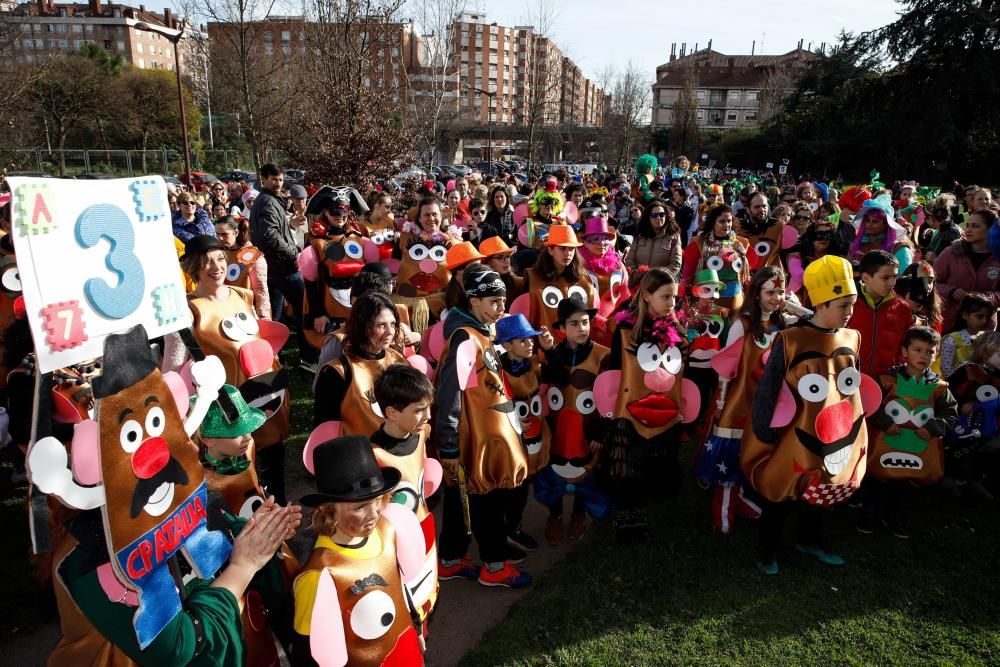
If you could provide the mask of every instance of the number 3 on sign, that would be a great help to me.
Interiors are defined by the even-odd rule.
[[[92,308],[101,315],[110,319],[123,319],[137,310],[143,299],[145,276],[138,258],[134,253],[135,233],[128,215],[119,207],[108,204],[95,204],[85,209],[76,220],[75,234],[78,244],[85,249],[93,248],[102,237],[109,240],[111,248],[105,259],[106,267],[118,275],[118,286],[112,287],[102,278],[89,278],[84,285],[85,296]]]

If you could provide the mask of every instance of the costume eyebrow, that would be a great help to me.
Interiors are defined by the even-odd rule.
[[[146,398],[144,402],[144,406],[148,406],[152,403],[159,403],[159,401],[158,397],[151,395]]]
[[[812,359],[828,359],[829,357],[822,353],[815,351],[806,351],[795,356],[789,364],[789,368],[795,367],[799,364]],[[848,348],[840,348],[844,350]]]
[[[133,409],[126,407],[119,413],[118,418],[119,423],[122,423],[125,417],[129,414],[133,413]]]
[[[356,582],[351,587],[351,592],[356,595],[360,595],[365,589],[375,586],[388,587],[387,582],[379,575],[374,573],[362,579],[354,581]]]
[[[847,347],[842,347],[834,350],[830,357],[835,357],[845,355],[857,359],[858,355],[857,355],[856,351],[851,348]]]

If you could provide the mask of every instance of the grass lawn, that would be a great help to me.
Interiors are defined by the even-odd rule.
[[[863,664],[997,664],[1000,660],[1000,579],[997,575],[997,506],[958,502],[932,490],[923,493],[911,516],[911,539],[902,541],[883,531],[865,537],[854,532],[855,510],[839,507],[829,519],[829,534],[848,564],[840,568],[825,566],[792,550],[790,531],[779,577],[767,578],[754,568],[756,525],[741,521],[734,535],[726,537],[711,531],[709,520],[710,493],[700,491],[689,478],[677,498],[658,502],[654,511],[656,534],[650,545],[617,548],[610,527],[601,526],[563,562],[536,580],[534,591],[513,607],[505,622],[490,631],[462,665]]]

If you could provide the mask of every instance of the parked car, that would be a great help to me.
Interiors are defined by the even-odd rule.
[[[189,184],[194,192],[201,192],[209,189],[212,184],[220,180],[210,173],[193,171],[191,174],[191,183]],[[185,174],[179,177],[182,183],[187,183],[187,175]]]
[[[464,165],[443,165],[443,167],[447,166],[450,171],[460,176],[467,176],[472,173],[472,168],[468,166]]]
[[[176,176],[163,176],[163,179],[167,185],[173,185],[176,187],[184,187],[180,180]]]
[[[112,174],[96,173],[82,173],[84,174],[79,174],[74,178],[82,180],[103,180],[114,179],[118,177]]]
[[[238,170],[222,173],[217,179],[225,183],[236,182],[243,180],[247,182],[256,181],[257,175],[253,172]]]
[[[426,172],[421,168],[415,165],[413,165],[395,175],[394,178],[402,180],[417,179],[422,179],[426,177]]]
[[[18,172],[11,172],[5,175],[8,177],[23,177],[46,178],[53,178],[53,175],[46,172],[30,171],[22,171]]]
[[[291,179],[300,182],[304,181],[306,172],[302,170],[296,169],[284,169],[284,175],[286,180]]]

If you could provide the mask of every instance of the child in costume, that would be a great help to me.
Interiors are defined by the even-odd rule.
[[[563,332],[563,340],[545,354],[545,362],[542,367],[542,381],[546,388],[547,418],[553,433],[550,464],[538,474],[535,484],[535,497],[550,509],[545,531],[546,541],[555,546],[561,541],[564,495],[573,493],[573,506],[567,536],[572,541],[578,540],[586,530],[586,516],[588,512],[599,521],[610,518],[611,508],[609,499],[597,489],[593,472],[600,459],[605,427],[594,398],[594,383],[599,374],[607,369],[610,349],[590,340],[591,323],[598,310],[589,307],[578,296],[560,300],[555,326]]]
[[[931,327],[940,334],[943,322],[941,299],[935,288],[936,276],[933,268],[930,262],[922,260],[911,264],[897,280],[894,290],[907,304],[912,312],[914,325]]]
[[[68,526],[72,536],[52,561],[64,637],[50,659],[52,664],[120,664],[123,654],[141,665],[197,665],[244,664],[245,651],[239,618],[241,601],[254,575],[266,566],[276,567],[275,553],[282,541],[293,536],[301,515],[296,507],[281,508],[269,498],[245,525],[211,504],[197,450],[188,435],[196,430],[225,380],[225,371],[217,358],[209,357],[192,365],[191,375],[198,390],[197,400],[190,404],[184,380],[174,374],[161,375],[142,326],[105,338],[102,374],[94,378],[95,418],[78,424],[69,450],[54,437],[37,439],[28,452],[28,468],[34,485],[80,511]],[[194,574],[181,593],[171,572],[180,572],[180,558],[188,562]]]
[[[546,242],[551,226],[566,224],[560,216],[563,208],[563,200],[558,191],[558,182],[554,176],[549,176],[529,201],[528,208],[529,217],[524,219],[518,230],[518,241],[520,249],[541,249]]]
[[[857,267],[861,277],[861,289],[851,318],[847,326],[856,330],[861,334],[859,353],[862,372],[875,378],[897,364],[901,340],[912,324],[912,313],[908,305],[894,293],[899,264],[896,257],[882,250],[875,250],[867,253],[862,257]]]
[[[692,422],[698,414],[700,398],[697,386],[683,377],[683,351],[686,332],[674,309],[678,290],[677,280],[667,269],[653,268],[643,274],[633,300],[633,308],[618,314],[618,326],[611,349],[608,371],[599,375],[594,384],[594,395],[599,415],[612,419],[606,440],[608,456],[606,465],[613,498],[616,539],[622,542],[645,539],[648,532],[647,508],[651,487],[672,490],[679,484],[680,472],[677,462],[678,424]]]
[[[695,273],[694,284],[691,288],[686,311],[686,334],[688,341],[688,352],[686,376],[697,384],[701,393],[701,406],[699,417],[694,427],[698,433],[694,439],[698,443],[703,442],[707,433],[706,417],[712,413],[711,397],[718,380],[718,375],[711,365],[712,359],[721,349],[720,341],[728,328],[729,310],[716,304],[725,285],[719,279],[717,272],[712,269],[704,269]]]
[[[815,310],[814,316],[778,333],[754,395],[751,416],[752,430],[744,432],[740,450],[740,466],[747,481],[765,500],[760,521],[758,568],[767,575],[778,574],[777,554],[785,521],[794,508],[798,510],[796,549],[830,565],[843,565],[843,559],[831,550],[823,533],[825,508],[847,500],[857,489],[865,473],[868,441],[864,417],[878,409],[881,397],[876,381],[859,372],[860,333],[847,327],[857,296],[850,263],[843,258],[827,255],[811,263],[804,273],[803,280]]]
[[[448,250],[446,256],[446,266],[451,273],[451,277],[446,288],[445,307],[449,309],[461,303],[464,296],[464,289],[462,277],[465,268],[471,264],[481,262],[484,258],[470,241],[463,241],[453,244]],[[446,318],[446,311],[442,311],[442,319]]]
[[[863,512],[857,528],[861,534],[873,534],[879,509],[884,510],[883,523],[897,538],[907,538],[906,507],[911,488],[915,485],[926,486],[936,484],[944,475],[944,459],[942,438],[957,420],[957,403],[946,383],[930,369],[940,342],[940,334],[928,327],[912,327],[903,338],[901,351],[905,362],[878,378],[883,397],[882,407],[868,421],[872,445],[868,457],[868,473],[863,487],[864,503]]]
[[[944,377],[949,377],[963,363],[971,359],[974,342],[990,327],[996,308],[987,298],[978,294],[967,294],[960,304],[953,329],[942,339],[939,370]]]
[[[310,519],[317,537],[315,547],[294,583],[295,611],[295,630],[300,636],[292,655],[293,664],[317,664],[321,667],[335,666],[423,665],[421,625],[409,601],[405,585],[424,563],[425,547],[420,526],[413,512],[395,503],[386,502],[386,496],[396,488],[402,476],[397,468],[378,466],[370,439],[356,434],[323,442],[311,450],[317,491],[302,498],[302,504],[314,507]]]
[[[421,527],[425,542],[425,552],[423,564],[417,574],[406,582],[408,594],[420,621],[425,624],[435,605],[438,594],[436,531],[435,520],[428,507],[427,500],[441,485],[441,467],[437,460],[428,458],[427,451],[434,389],[429,379],[420,371],[406,364],[396,364],[389,367],[375,382],[374,394],[386,419],[371,438],[374,453],[379,466],[398,469],[403,477],[389,497],[389,502],[401,504],[413,512]]]
[[[778,267],[763,267],[755,273],[748,289],[747,298],[740,313],[734,318],[726,335],[725,348],[711,359],[712,368],[720,375],[715,399],[718,412],[709,436],[698,452],[696,475],[702,483],[715,486],[712,510],[713,526],[725,534],[731,533],[736,512],[754,518],[760,517],[760,510],[756,501],[746,497],[739,461],[740,442],[748,424],[753,396],[775,335],[786,326],[784,311],[786,301],[784,275]]]
[[[523,314],[505,316],[497,322],[494,342],[502,346],[505,351],[499,356],[505,380],[510,390],[521,429],[521,441],[527,454],[528,468],[528,479],[511,494],[510,505],[507,511],[507,521],[509,529],[508,544],[524,551],[532,551],[539,545],[534,538],[523,531],[521,519],[528,499],[530,478],[534,478],[548,464],[550,455],[551,433],[548,423],[543,417],[545,396],[540,393],[540,363],[534,355],[534,341],[537,336],[542,350],[552,349],[554,342],[552,334],[544,330],[533,330]]]
[[[476,578],[484,586],[524,587],[533,579],[507,562],[508,550],[507,537],[510,531],[505,512],[511,494],[524,482],[528,470],[527,457],[520,439],[520,423],[509,389],[504,383],[499,361],[493,349],[493,325],[504,313],[505,287],[500,275],[481,265],[472,265],[465,271],[466,303],[453,309],[444,323],[445,348],[437,375],[437,412],[434,430],[447,487],[444,492],[443,525],[439,541],[439,579]],[[469,531],[475,536],[483,564],[477,571],[468,555]]]
[[[557,338],[561,335],[552,328],[557,315],[557,306],[562,299],[577,295],[587,304],[597,304],[597,289],[594,279],[586,270],[577,249],[582,245],[569,225],[557,225],[550,229],[544,248],[539,254],[534,266],[526,271],[526,292],[511,307],[511,313],[524,312],[532,325],[540,329],[544,327],[554,332]]]
[[[483,263],[493,270],[499,273],[506,286],[508,298],[513,301],[525,291],[525,279],[514,271],[511,260],[514,252],[505,242],[501,236],[494,236],[483,240],[480,244],[479,251],[485,258]]]
[[[609,319],[618,306],[628,299],[628,274],[622,255],[614,248],[617,235],[616,231],[608,225],[608,216],[607,209],[601,201],[587,200],[580,212],[584,227],[584,245],[578,250],[586,269],[596,281],[599,301],[598,312],[591,324],[595,340],[605,345],[609,344],[613,331],[613,326],[609,326]]]
[[[231,385],[223,385],[222,389],[237,410],[236,419],[228,420],[218,402],[212,403],[199,429],[199,451],[209,490],[220,494],[231,514],[248,520],[265,501],[268,495],[260,486],[253,463],[255,445],[252,433],[263,426],[268,419],[263,412],[248,405],[238,390]],[[277,667],[280,663],[274,640],[276,635],[287,649],[292,641],[291,624],[292,607],[290,594],[292,579],[299,571],[299,564],[288,546],[284,545],[281,549],[279,576],[270,582],[270,586],[255,586],[247,591],[241,615],[247,667]]]

